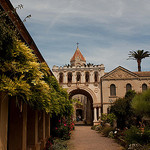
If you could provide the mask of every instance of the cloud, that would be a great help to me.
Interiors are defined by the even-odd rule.
[[[33,16],[24,23],[30,33],[48,64],[52,67],[54,65],[63,65],[69,63],[70,59],[73,55],[76,49],[76,42],[80,42],[79,47],[85,57],[86,57],[87,61],[95,64],[99,64],[103,63],[106,67],[106,71],[109,71],[120,65],[136,72],[137,66],[136,61],[132,61],[127,60],[128,54],[130,50],[136,50],[140,49],[149,50],[150,28],[150,0],[121,0],[117,1],[113,0],[56,0],[25,0],[11,0],[14,6],[14,7],[21,3],[24,5],[23,9],[17,11],[20,16],[23,20],[27,15],[31,14]],[[142,63],[143,70],[150,70],[149,65],[150,61],[147,57]]]

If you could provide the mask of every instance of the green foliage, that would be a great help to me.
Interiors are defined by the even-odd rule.
[[[124,98],[120,98],[115,101],[111,107],[111,112],[114,113],[117,118],[117,123],[118,127],[123,129],[123,128],[127,126],[127,125],[130,126],[130,123],[133,122],[133,117],[135,116],[134,113],[133,108],[131,106],[131,102],[134,96],[135,96],[135,92],[133,91],[128,91],[125,96]]]
[[[109,114],[102,114],[101,120],[105,123],[111,123],[109,124],[113,125],[113,121],[117,118],[116,117],[113,113]]]
[[[18,39],[18,35],[9,21],[7,17],[0,12],[0,91],[5,91],[8,95],[17,97],[18,98],[36,109],[43,110],[50,113],[50,114],[54,114],[62,116],[69,116],[72,114],[73,110],[72,100],[69,100],[68,92],[60,87],[55,77],[51,76],[50,75],[48,66],[44,63],[39,63],[36,56],[31,49]]]
[[[134,97],[134,98],[132,102],[132,106],[137,114],[139,114],[143,116],[149,116],[150,118],[150,88],[149,90],[142,92],[144,93],[138,94]]]
[[[103,135],[107,137],[108,137],[110,132],[114,130],[112,127],[107,127],[109,126],[105,127],[104,128],[102,131]]]
[[[150,129],[149,128],[145,128],[144,131],[144,133],[141,132],[140,128],[138,128],[134,126],[133,126],[125,132],[125,138],[128,143],[129,144],[134,143],[138,143],[142,145],[147,144],[150,142]]]
[[[140,50],[136,50],[138,51],[130,51],[129,56],[129,58],[136,60],[137,60],[138,66],[138,71],[141,71],[141,63],[142,59],[143,59],[150,56],[150,52],[148,51]]]
[[[55,138],[54,143],[52,147],[53,150],[67,150],[67,145],[66,141],[58,139],[56,139]]]
[[[55,136],[63,140],[67,140],[70,139],[71,131],[74,130],[74,123],[71,117],[66,117],[68,118],[63,118],[60,120],[59,121],[57,124],[57,126],[55,128],[55,134],[56,132]]]

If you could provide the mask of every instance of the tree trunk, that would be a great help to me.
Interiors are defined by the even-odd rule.
[[[141,72],[141,60],[137,60],[138,66],[138,71]]]

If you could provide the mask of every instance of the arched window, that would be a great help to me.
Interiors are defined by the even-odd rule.
[[[110,96],[116,96],[116,86],[113,84],[111,84],[110,87]]]
[[[127,91],[132,90],[132,88],[131,84],[128,83],[126,86],[126,92],[129,92]]]
[[[68,74],[68,83],[71,83],[72,81],[72,73],[70,71]]]
[[[98,72],[94,72],[94,81],[97,82],[98,82]]]
[[[143,83],[145,84],[142,84],[142,91],[148,90],[147,89],[147,84]]]
[[[80,83],[81,77],[81,76],[80,72],[77,72],[76,76],[77,74],[77,79],[76,77],[78,83],[79,81]]]
[[[89,82],[89,72],[86,72],[85,75],[85,81],[88,82]]]
[[[63,72],[59,73],[59,83],[63,83],[63,73],[61,73]]]

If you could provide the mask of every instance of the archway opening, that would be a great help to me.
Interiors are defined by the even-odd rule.
[[[82,89],[74,89],[76,90],[72,90],[69,94],[70,97],[68,98],[72,99],[76,99],[77,103],[74,104],[74,120],[76,120],[76,122],[81,121],[84,123],[82,124],[93,125],[94,112],[93,109],[93,101],[92,97],[89,92],[86,91]]]

